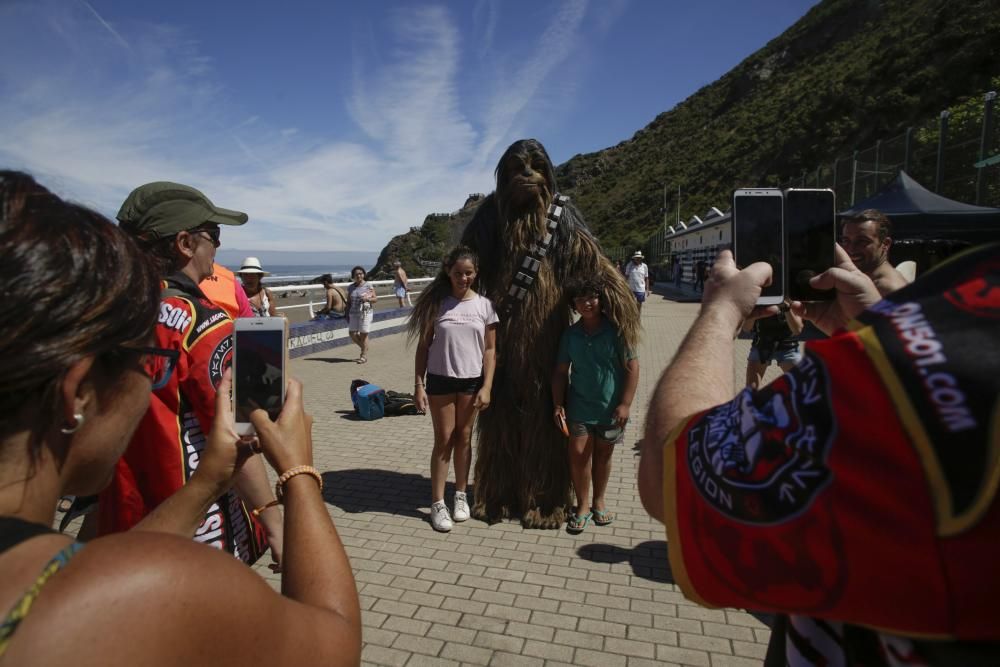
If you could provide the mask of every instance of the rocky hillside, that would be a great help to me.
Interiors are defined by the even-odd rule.
[[[451,247],[458,243],[465,225],[470,221],[479,203],[485,196],[479,193],[470,195],[460,210],[449,214],[433,213],[428,215],[420,227],[412,227],[409,232],[393,237],[381,252],[375,265],[369,273],[372,279],[387,279],[392,277],[393,261],[400,260],[408,276],[415,277],[431,276],[439,269],[443,257]]]
[[[668,190],[667,210],[675,210],[677,187],[682,187],[681,216],[686,218],[727,202],[734,187],[778,185],[832,160],[936,118],[940,110],[989,90],[992,78],[1000,75],[1000,12],[996,0],[823,0],[785,32],[716,81],[659,116],[629,139],[599,152],[577,155],[556,168],[560,190],[571,196],[605,246],[638,245],[662,223],[663,191]],[[441,221],[430,215],[424,225],[432,228],[395,238],[389,245],[414,234],[422,240],[421,257],[438,257],[444,249],[429,250]],[[463,210],[448,219],[459,225]]]

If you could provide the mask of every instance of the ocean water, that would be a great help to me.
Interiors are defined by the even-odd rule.
[[[271,274],[264,282],[272,282],[276,280],[286,280],[293,277],[298,277],[304,280],[310,280],[325,273],[330,273],[337,281],[349,279],[353,265],[315,265],[263,265],[263,269]],[[234,272],[239,270],[240,265],[225,265]],[[365,266],[366,271],[371,267]]]

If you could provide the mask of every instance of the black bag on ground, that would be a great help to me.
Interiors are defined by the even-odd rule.
[[[420,414],[412,394],[386,390],[385,395],[384,415],[389,416],[412,415]]]

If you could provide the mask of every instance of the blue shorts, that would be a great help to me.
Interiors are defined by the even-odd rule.
[[[568,422],[567,426],[571,436],[576,437],[580,437],[588,434],[613,445],[622,443],[624,439],[624,435],[625,429],[615,424],[609,425],[587,424],[575,422]]]
[[[751,346],[748,357],[748,361],[756,363],[761,363],[768,367],[772,361],[779,365],[784,363],[797,364],[801,361],[802,355],[798,343],[794,347],[788,346],[780,346],[770,355],[763,355],[767,358],[762,358],[761,351],[755,346]]]
[[[633,292],[636,298],[639,303],[643,303],[646,299],[646,293],[644,292]]]

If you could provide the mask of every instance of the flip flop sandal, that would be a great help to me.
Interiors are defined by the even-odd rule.
[[[570,519],[567,523],[567,532],[574,534],[582,533],[585,529],[592,517],[592,513],[589,512],[581,516],[574,512],[571,514]]]
[[[604,526],[609,525],[615,520],[615,514],[606,510],[599,510],[591,507],[591,512],[593,515],[593,521],[596,526]]]
[[[356,363],[360,364],[364,364],[367,363],[367,358],[363,356],[356,360]]]

